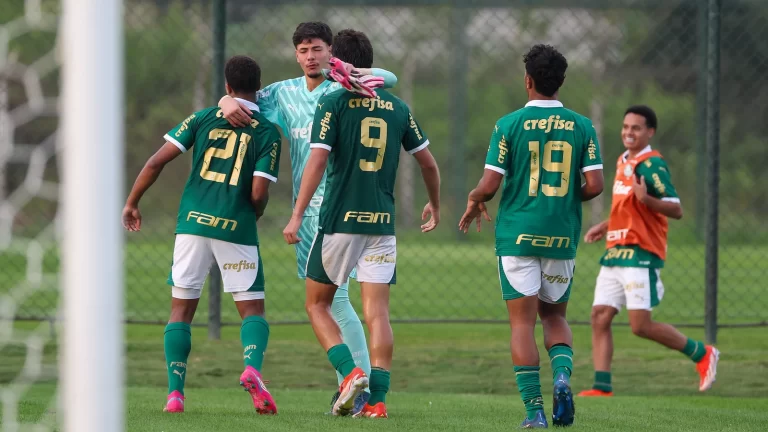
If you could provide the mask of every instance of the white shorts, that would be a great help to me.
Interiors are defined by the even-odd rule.
[[[218,263],[222,276],[224,292],[232,293],[235,301],[253,300],[264,299],[264,279],[261,259],[257,246],[237,244],[200,236],[185,234],[178,234],[175,241],[173,262],[167,283],[173,286],[172,297],[182,299],[195,299],[200,298],[204,284],[210,269],[214,262]]]
[[[327,234],[320,232],[315,236],[309,255],[306,274],[308,278],[317,282],[339,286],[347,281],[353,269],[357,268],[356,281],[361,282],[394,284],[396,280],[396,238],[392,235],[373,235],[338,233]]]
[[[660,276],[660,269],[633,267],[620,267],[616,266],[610,267],[602,266],[596,281],[594,302],[593,306],[601,305],[610,306],[620,311],[623,304],[629,310],[649,310],[658,305],[664,295],[664,288]]]
[[[509,300],[536,295],[544,302],[553,304],[566,302],[569,298],[575,267],[575,260],[562,260],[537,257],[504,256],[498,258],[498,267],[503,299]]]

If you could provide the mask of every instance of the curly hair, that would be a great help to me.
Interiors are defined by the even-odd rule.
[[[551,45],[537,44],[532,47],[523,57],[526,72],[530,76],[534,83],[534,87],[537,92],[547,97],[551,97],[557,92],[564,82],[565,74],[568,64],[565,57]]]

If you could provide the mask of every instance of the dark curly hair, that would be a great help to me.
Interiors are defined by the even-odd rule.
[[[338,32],[334,38],[333,45],[333,55],[343,61],[351,64],[357,68],[371,68],[373,63],[373,50],[372,45],[365,33],[349,29],[345,29]]]
[[[331,29],[326,23],[320,22],[303,22],[298,25],[292,37],[292,41],[295,47],[302,43],[303,43],[312,39],[320,39],[330,46],[332,43],[333,35]]]
[[[638,115],[644,117],[646,122],[646,126],[651,129],[657,129],[658,123],[657,117],[654,111],[649,107],[645,105],[635,105],[628,108],[625,112],[625,116],[630,113]]]
[[[534,83],[534,87],[537,92],[547,97],[551,97],[557,92],[564,82],[565,74],[568,64],[565,57],[551,45],[537,44],[532,47],[523,57],[526,72],[532,79]]]
[[[237,55],[230,58],[225,65],[225,79],[234,92],[239,93],[253,94],[259,90],[261,82],[261,72],[259,64],[253,59],[247,56]]]

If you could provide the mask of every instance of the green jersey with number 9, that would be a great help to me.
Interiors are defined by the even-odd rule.
[[[310,145],[313,149],[320,148],[330,151],[325,197],[320,210],[319,230],[326,234],[337,233],[380,235],[395,235],[395,213],[394,192],[401,145],[410,155],[424,149],[430,144],[427,137],[413,117],[407,105],[395,96],[383,90],[377,90],[377,98],[371,99],[349,92],[337,92],[324,96],[319,100],[313,123]]]
[[[530,102],[523,108],[507,115],[497,121],[490,142],[485,168],[505,175],[503,190],[496,225],[496,256],[534,256],[556,259],[574,259],[579,241],[582,221],[581,173],[602,168],[602,160],[594,127],[589,119],[564,107],[557,100],[536,100]]]
[[[193,114],[165,135],[166,140],[174,144],[183,152],[193,148],[192,168],[182,195],[175,234],[191,234],[244,245],[258,245],[255,210],[251,201],[252,184],[254,176],[264,177],[273,182],[277,182],[281,145],[281,138],[275,126],[259,113],[257,105],[243,101],[253,112],[250,125],[242,128],[234,128],[223,118],[219,107],[207,108]]]

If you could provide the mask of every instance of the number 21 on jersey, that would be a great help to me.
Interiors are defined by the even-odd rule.
[[[563,197],[567,195],[569,188],[571,171],[572,145],[565,141],[549,141],[545,143],[540,163],[540,141],[529,141],[530,163],[530,169],[529,196],[537,196],[540,182],[540,175],[542,167],[546,172],[552,172],[559,173],[560,179],[559,186],[555,186],[550,184],[541,183],[541,191],[545,196],[554,197]],[[562,153],[561,161],[557,162],[553,161],[555,152]]]
[[[226,145],[224,149],[213,147],[206,149],[200,175],[203,179],[221,183],[225,182],[227,174],[211,171],[210,168],[211,158],[229,159],[233,156],[237,140],[237,133],[231,130],[223,129],[214,129],[209,132],[209,139],[215,141],[219,139],[226,139]],[[236,159],[230,177],[229,184],[233,186],[237,186],[239,182],[241,168],[251,136],[247,134],[241,134],[240,136]]]

